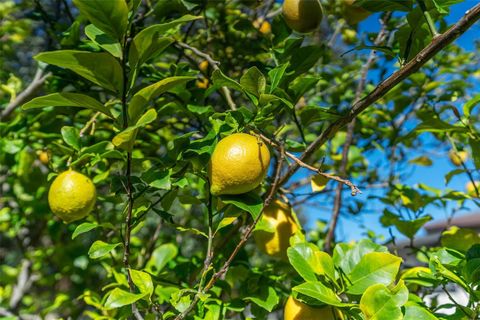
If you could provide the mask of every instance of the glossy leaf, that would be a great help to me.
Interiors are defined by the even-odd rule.
[[[95,26],[91,24],[85,27],[85,32],[86,36],[96,44],[115,57],[121,59],[123,54],[122,52],[122,48],[119,42]]]
[[[88,252],[89,257],[92,259],[97,259],[102,257],[108,254],[114,249],[121,244],[119,243],[110,244],[97,239],[91,246]]]
[[[367,288],[360,301],[360,308],[367,319],[372,320],[381,320],[385,319],[398,320],[403,320],[403,316],[401,308],[408,300],[408,290],[401,280],[394,288],[390,289],[383,284],[375,284]]]
[[[105,309],[109,310],[110,309],[114,309],[119,308],[123,306],[129,305],[137,301],[142,298],[145,294],[136,294],[128,292],[118,288],[115,288],[109,293],[104,305]]]

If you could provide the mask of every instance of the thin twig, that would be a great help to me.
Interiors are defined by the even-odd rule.
[[[42,69],[38,68],[32,81],[22,92],[18,94],[14,100],[10,102],[4,110],[0,114],[0,120],[6,118],[19,106],[23,104],[29,100],[35,93],[44,83],[51,74],[50,72],[44,74],[44,71]]]
[[[24,295],[29,289],[31,285],[32,281],[31,280],[30,269],[32,265],[31,261],[25,259],[22,261],[20,271],[17,280],[17,282],[13,289],[9,303],[10,310],[16,310],[20,302]]]
[[[367,108],[387,94],[391,89],[417,71],[439,52],[468,30],[480,17],[480,4],[476,4],[472,9],[468,10],[462,18],[444,33],[433,39],[434,40],[400,69],[382,82],[371,92],[366,97],[354,104],[344,117],[342,117],[332,123],[309,145],[304,153],[298,158],[303,161],[308,158],[317,150],[333,137],[338,131]],[[280,185],[284,185],[299,168],[300,164],[293,164],[282,177],[280,181]]]
[[[79,134],[80,137],[83,137],[86,131],[91,127],[93,128],[93,127],[96,122],[97,117],[102,113],[100,112],[96,112],[91,118],[84,126],[80,131]]]
[[[221,69],[217,66],[221,63],[220,62],[215,60],[208,54],[203,52],[198,49],[187,44],[183,42],[177,41],[177,45],[184,49],[186,49],[190,50],[196,55],[208,61],[208,62],[214,70],[219,70]],[[226,100],[228,105],[229,105],[230,109],[235,110],[237,109],[236,105],[232,98],[230,90],[226,87],[224,86],[219,89],[221,89]]]
[[[300,166],[304,168],[308,169],[331,180],[333,180],[350,187],[352,195],[354,196],[361,193],[360,189],[350,181],[334,175],[323,172],[321,170],[303,162],[297,157],[291,153],[287,151],[283,151],[285,155],[294,161]],[[257,133],[251,133],[257,135],[267,143],[275,148],[280,149],[281,145],[277,142],[272,139],[267,138],[265,135]]]
[[[338,183],[336,190],[333,209],[329,227],[325,239],[324,248],[326,252],[331,252],[333,242],[342,204],[342,199],[343,185]],[[353,138],[356,121],[356,117],[348,124],[346,138],[342,152],[342,158],[339,170],[340,176],[345,176],[348,164],[348,158],[349,150],[353,142]],[[356,89],[354,104],[359,102],[366,85],[367,75],[369,70],[376,60],[376,51],[372,50],[369,55],[367,62],[362,68],[361,73],[361,77]],[[378,46],[383,42],[387,34],[387,23],[391,16],[391,13],[387,13],[381,22],[382,23],[382,27],[375,40],[373,45]]]
[[[275,172],[274,180],[266,197],[264,201],[262,210],[258,216],[245,230],[240,241],[237,245],[234,250],[230,255],[219,271],[213,274],[210,280],[201,293],[204,294],[212,288],[216,282],[218,280],[224,275],[226,274],[231,264],[236,256],[240,250],[245,244],[250,237],[256,225],[261,218],[265,207],[269,206],[275,194],[279,187],[280,176],[285,154],[282,145],[281,147],[282,149],[280,153],[279,158]],[[193,309],[198,303],[200,299],[200,294],[197,293],[194,298],[190,305],[181,313],[173,320],[181,320],[185,318]]]

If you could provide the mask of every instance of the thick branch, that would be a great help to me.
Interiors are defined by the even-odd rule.
[[[25,90],[18,94],[16,98],[8,104],[6,108],[0,113],[0,120],[6,118],[19,106],[23,104],[29,100],[35,93],[44,83],[48,77],[50,77],[51,73],[44,74],[42,69],[38,68],[34,77],[32,81],[25,89]]]
[[[433,39],[434,40],[403,67],[381,83],[369,94],[364,98],[353,105],[346,115],[330,124],[307,148],[305,152],[298,158],[303,161],[309,157],[330,139],[338,131],[371,105],[387,94],[391,89],[417,71],[440,51],[451,43],[470,28],[480,17],[480,4],[477,4],[463,16],[460,20],[444,33]],[[285,184],[289,179],[299,168],[300,164],[293,164],[289,169],[285,175],[281,178],[280,185]]]

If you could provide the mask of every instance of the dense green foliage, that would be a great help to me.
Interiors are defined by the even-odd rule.
[[[480,57],[452,44],[359,115],[351,126],[342,128],[303,162],[325,172],[348,179],[364,193],[351,197],[349,188],[303,167],[280,187],[275,182],[331,123],[347,115],[352,104],[369,93],[392,72],[401,68],[433,40],[433,34],[446,32],[449,8],[461,0],[358,0],[358,4],[380,17],[374,33],[356,32],[358,27],[344,20],[342,0],[322,0],[325,16],[317,32],[305,35],[292,32],[285,23],[275,1],[139,0],[9,0],[0,2],[0,181],[0,315],[8,319],[22,319],[32,315],[52,319],[173,319],[187,309],[186,319],[268,319],[281,319],[284,302],[290,294],[313,306],[329,305],[337,308],[346,319],[478,319],[480,315],[480,238],[473,230],[453,228],[444,233],[438,247],[414,247],[420,266],[406,265],[396,251],[396,238],[385,239],[365,226],[365,239],[355,243],[335,243],[331,251],[327,240],[332,210],[349,220],[382,207],[381,224],[412,241],[424,224],[431,220],[429,208],[444,209],[450,217],[463,207],[477,202],[478,194],[447,188],[453,177],[474,181],[480,168],[480,135],[477,91]],[[209,192],[207,165],[218,140],[237,131],[267,136],[273,160],[268,176],[258,189],[243,195],[213,197]],[[293,206],[300,222],[306,222],[305,208],[320,204],[322,219],[291,238],[287,260],[274,259],[259,251],[252,240],[237,248],[261,211],[273,185],[276,197]],[[55,176],[70,167],[92,178],[99,196],[93,213],[83,220],[66,224],[52,214],[47,203],[48,188]],[[471,157],[455,170],[445,172],[445,186],[428,186],[419,175],[416,184],[405,184],[416,166],[430,166],[437,157],[447,158],[451,150],[467,150]],[[19,106],[3,114],[29,85],[37,67],[45,80]],[[439,303],[435,297],[454,287],[469,294],[465,307],[453,299]],[[268,225],[260,223],[255,228],[270,231]],[[235,249],[239,252],[225,264]],[[341,206],[334,208],[335,197]],[[291,156],[281,156],[283,149]]]

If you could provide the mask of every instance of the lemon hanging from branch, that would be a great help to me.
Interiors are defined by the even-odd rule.
[[[210,161],[208,170],[211,187],[210,190],[213,195],[232,195],[246,193],[256,188],[264,179],[268,169],[270,161],[270,153],[264,142],[251,135],[243,133],[236,133],[222,139],[216,146]]]
[[[53,213],[67,223],[81,219],[88,215],[92,210],[96,201],[96,190],[92,181],[86,176],[73,170],[68,170],[58,175],[53,182],[48,193],[48,202]]]

